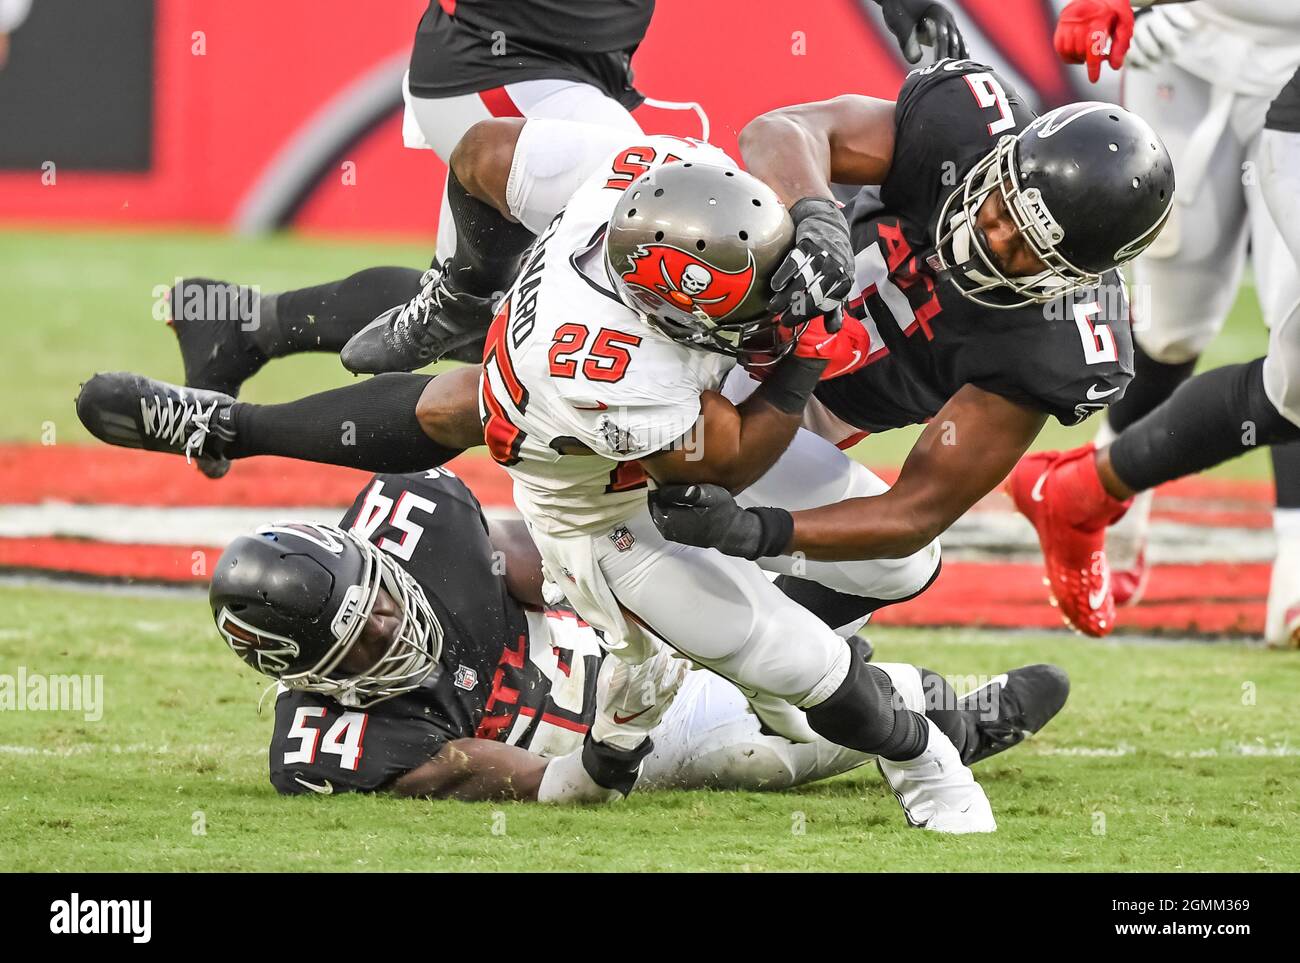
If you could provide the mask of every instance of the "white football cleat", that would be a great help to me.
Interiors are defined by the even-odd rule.
[[[1119,521],[1108,528],[1106,535],[1106,551],[1112,574],[1112,592],[1116,606],[1129,606],[1137,604],[1143,596],[1150,574],[1150,569],[1146,559],[1154,491],[1145,491],[1135,496],[1129,509]]]
[[[1272,571],[1265,627],[1265,640],[1270,647],[1287,648],[1300,648],[1300,533],[1293,532],[1296,523],[1282,515],[1300,515],[1296,510],[1280,510],[1274,514],[1278,548]]]
[[[996,831],[996,822],[985,792],[975,780],[969,768],[963,764],[954,743],[929,718],[930,740],[925,751],[915,759],[902,763],[878,758],[878,768],[898,799],[910,825],[932,831],[952,834],[989,833]]]

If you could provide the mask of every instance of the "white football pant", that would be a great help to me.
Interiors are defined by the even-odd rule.
[[[565,80],[531,80],[508,84],[489,92],[487,97],[478,93],[439,98],[425,98],[412,95],[405,77],[402,91],[405,103],[403,138],[407,148],[432,149],[445,164],[459,141],[474,123],[496,116],[538,117],[578,121],[605,126],[635,134],[642,133],[639,124],[624,107],[592,85]],[[439,219],[436,254],[441,261],[450,257],[455,247],[455,229],[445,189]],[[512,104],[515,112],[502,112]]]

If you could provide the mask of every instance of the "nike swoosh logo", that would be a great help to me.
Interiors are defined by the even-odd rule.
[[[861,351],[857,349],[853,349],[853,358],[836,371],[831,377],[837,376],[845,372],[853,370],[861,358]],[[823,380],[826,380],[826,376],[823,376]]]
[[[321,786],[307,781],[299,777],[295,776],[294,778],[299,784],[312,791],[321,794],[332,794],[334,791],[332,784],[326,780]]]
[[[608,406],[604,403],[597,402],[594,406],[572,405],[576,410],[599,411],[603,411],[608,410]]]
[[[1044,498],[1042,489],[1049,473],[1045,470],[1039,477],[1035,483],[1031,491],[1031,497],[1034,502],[1042,502]]]
[[[651,706],[631,715],[625,716],[620,716],[616,711],[613,715],[613,720],[615,724],[622,725],[627,723],[637,718],[655,707]]]
[[[1095,611],[1101,607],[1109,591],[1110,581],[1110,572],[1109,565],[1103,561],[1103,579],[1101,585],[1096,592],[1090,592],[1088,596],[1088,600],[1090,608]]]
[[[1095,401],[1106,398],[1120,390],[1118,386],[1105,391],[1098,391],[1096,385],[1090,385],[1086,392],[1087,398],[1091,401]]]

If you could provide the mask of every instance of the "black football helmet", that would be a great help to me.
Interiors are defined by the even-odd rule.
[[[434,670],[442,649],[443,631],[420,586],[395,561],[366,539],[334,526],[299,521],[269,525],[234,540],[220,557],[210,584],[209,600],[217,628],[231,649],[253,668],[291,688],[327,694],[350,706],[365,707],[414,689]],[[374,665],[359,675],[344,675],[336,669],[364,630],[382,586],[401,611],[402,621],[389,646]]]
[[[1100,102],[1080,102],[1059,107],[1038,118],[1017,135],[1006,135],[966,176],[942,206],[936,229],[936,252],[940,268],[967,298],[988,307],[1009,308],[1044,302],[1100,283],[1102,274],[1134,258],[1153,242],[1168,218],[1175,190],[1171,158],[1157,135],[1142,118],[1116,105]],[[998,267],[975,223],[978,210],[991,191],[1001,189],[1007,208],[1024,238],[1047,269],[1028,277],[1009,277]]]

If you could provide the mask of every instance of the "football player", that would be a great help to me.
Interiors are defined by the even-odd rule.
[[[538,555],[519,523],[488,522],[471,492],[447,470],[373,477],[337,526],[292,521],[268,525],[229,544],[214,570],[209,599],[219,633],[244,662],[280,681],[270,753],[270,780],[281,794],[369,792],[468,800],[513,799],[559,803],[616,801],[635,788],[781,789],[848,771],[870,759],[819,740],[802,745],[765,732],[738,689],[712,673],[692,670],[663,651],[637,668],[603,654],[598,635],[569,609],[544,605]],[[1016,744],[1056,715],[1069,692],[1065,674],[1051,665],[1016,668],[961,699],[933,672],[912,669],[902,694],[947,731],[969,764]],[[630,733],[629,752],[610,746]]]
[[[808,419],[834,442],[906,425],[929,422],[888,492],[771,517],[759,485],[737,498],[715,485],[662,488],[655,497],[655,520],[669,538],[734,554],[783,554],[817,560],[894,557],[934,538],[1006,477],[1049,417],[1073,425],[1122,396],[1133,373],[1128,308],[1117,266],[1138,254],[1157,236],[1174,202],[1170,157],[1146,122],[1114,104],[1070,104],[1035,118],[1012,87],[988,67],[968,61],[945,61],[910,74],[895,104],[854,96],[774,111],[755,120],[742,133],[741,150],[748,168],[788,202],[807,196],[830,197],[829,182],[869,184],[847,210],[848,226],[828,218],[836,230],[819,246],[832,254],[821,269],[849,279],[848,315],[858,318],[871,336],[861,368],[819,385]],[[1079,618],[1101,626],[1113,623],[1113,603],[1101,599],[1095,608],[1084,603]],[[1089,586],[1077,571],[1065,571],[1057,595],[1086,593]],[[1062,568],[1091,565],[1071,556]]]
[[[1126,68],[1123,77],[1125,104],[1147,118],[1169,146],[1178,171],[1179,195],[1163,237],[1134,262],[1132,279],[1143,295],[1135,300],[1135,385],[1120,402],[1111,406],[1095,440],[1100,448],[1167,399],[1191,374],[1201,353],[1222,327],[1234,301],[1248,249],[1260,308],[1269,329],[1280,328],[1300,300],[1300,276],[1263,195],[1269,162],[1265,118],[1271,101],[1300,64],[1300,6],[1249,0],[1210,0],[1131,4],[1126,0],[1072,0],[1061,12],[1055,38],[1056,50],[1066,62],[1087,63],[1090,79],[1097,80],[1103,62]],[[1272,448],[1278,510],[1275,517],[1278,551],[1268,609],[1267,634],[1274,643],[1288,639],[1300,626],[1300,445]],[[1112,571],[1111,589],[1119,606],[1139,601],[1148,575],[1145,546],[1151,507],[1150,491],[1138,496],[1122,520],[1107,532],[1106,549]]]

